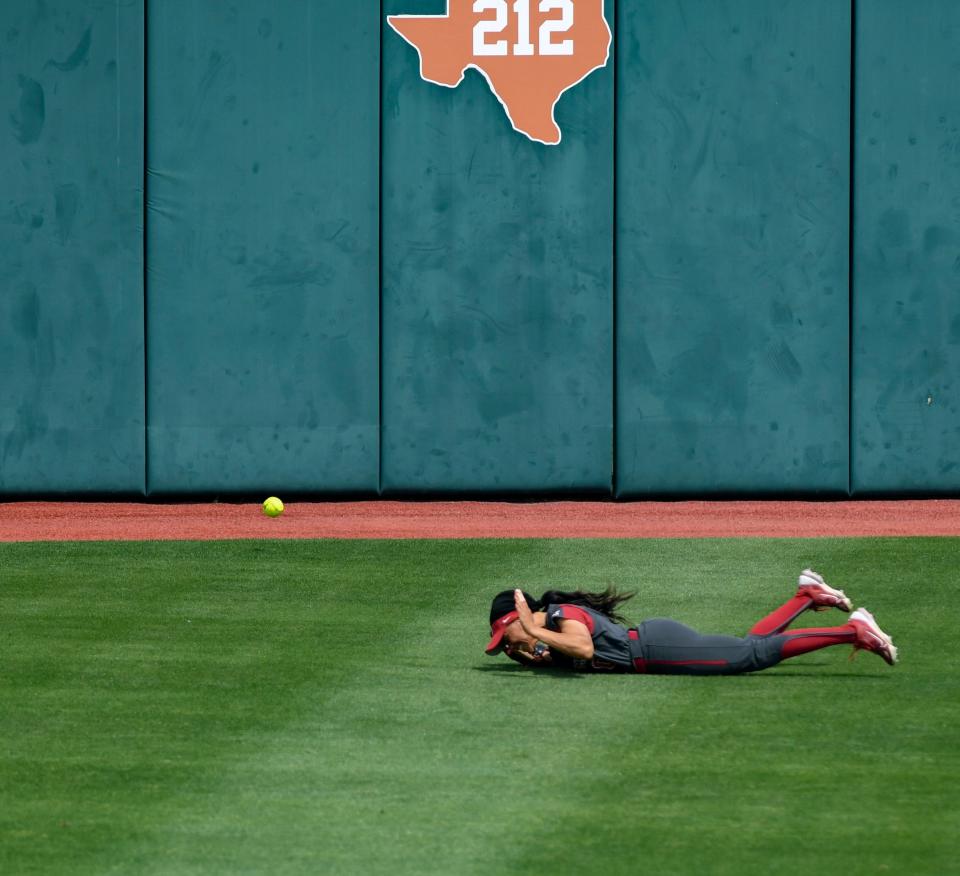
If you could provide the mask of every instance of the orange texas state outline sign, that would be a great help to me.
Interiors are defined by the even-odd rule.
[[[553,115],[556,103],[565,91],[580,83],[589,74],[607,64],[612,36],[603,12],[603,0],[448,0],[445,15],[388,15],[388,24],[419,52],[421,78],[452,89],[461,83],[468,68],[479,70],[502,105],[515,130],[538,142],[556,146],[562,135]]]

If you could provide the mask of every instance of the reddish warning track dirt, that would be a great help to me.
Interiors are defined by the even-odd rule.
[[[960,536],[960,500],[797,502],[790,501],[732,502],[554,502],[532,503],[480,502],[412,502],[292,503],[279,519],[267,519],[256,504],[49,503],[27,502],[0,504],[0,542],[70,540],[194,540],[272,538],[576,538],[914,536]]]

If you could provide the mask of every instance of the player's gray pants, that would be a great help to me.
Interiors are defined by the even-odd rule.
[[[658,618],[643,622],[637,629],[636,638],[631,635],[634,667],[637,672],[645,673],[696,674],[737,674],[765,669],[780,662],[783,645],[789,636],[777,634],[766,636],[749,635],[742,638],[723,635],[704,635],[675,620]]]

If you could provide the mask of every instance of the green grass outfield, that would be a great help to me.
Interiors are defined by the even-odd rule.
[[[960,539],[340,541],[0,544],[0,874],[22,874],[539,874],[944,874],[960,872],[960,686],[957,627]],[[537,674],[484,656],[489,598],[500,589],[621,585],[641,593],[626,609],[632,620],[669,615],[708,632],[740,633],[793,592],[797,573],[809,563],[875,613],[902,651],[896,668],[865,652],[849,663],[847,648],[826,649],[753,676],[722,678]],[[839,624],[842,614],[807,614],[810,625]]]

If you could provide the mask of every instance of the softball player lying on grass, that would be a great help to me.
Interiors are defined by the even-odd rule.
[[[644,673],[699,674],[737,674],[765,669],[791,657],[835,645],[846,644],[875,653],[892,666],[897,660],[897,648],[868,611],[857,608],[842,627],[786,630],[803,611],[836,608],[849,613],[853,605],[842,591],[832,588],[817,573],[807,569],[799,575],[797,594],[754,626],[745,638],[721,635],[703,635],[672,619],[651,619],[629,630],[616,608],[635,594],[620,594],[609,588],[603,594],[549,591],[538,600],[520,590],[502,591],[493,600],[490,613],[491,638],[485,652],[491,656],[503,651],[513,660],[531,667],[552,666],[575,670],[630,671]]]

